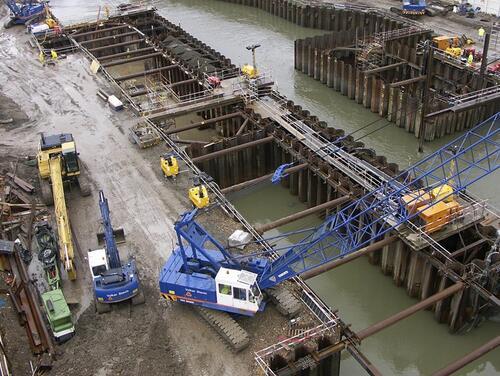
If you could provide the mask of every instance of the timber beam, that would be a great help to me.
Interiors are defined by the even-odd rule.
[[[70,36],[73,38],[79,38],[84,36],[93,35],[99,33],[107,32],[111,31],[118,30],[126,28],[129,28],[129,25],[123,24],[125,25],[121,25],[107,28],[94,30],[86,32],[73,34]]]
[[[225,194],[238,191],[254,185],[270,179],[271,179],[274,173],[270,173],[257,178],[227,187],[221,190],[222,193]],[[302,164],[288,168],[284,170],[284,174],[289,174],[300,171],[308,166],[308,163],[302,163]]]
[[[104,60],[108,60],[120,57],[133,55],[138,54],[140,54],[153,51],[158,51],[153,47],[145,47],[147,48],[143,48],[124,52],[116,53],[113,54],[100,56],[98,59],[100,61]]]
[[[393,88],[410,85],[411,84],[423,81],[425,81],[427,76],[423,75],[422,76],[418,76],[414,78],[409,79],[393,83],[390,84],[390,87]]]
[[[149,54],[133,57],[122,59],[101,64],[104,68],[120,65],[132,62],[144,60],[155,57],[164,55],[160,52],[155,52]]]
[[[209,119],[199,122],[182,127],[177,128],[169,130],[166,131],[165,134],[169,135],[182,132],[193,129],[201,127],[207,125],[215,123],[219,121],[226,120],[231,118],[238,117],[242,116],[242,113],[238,111],[239,112],[236,112],[217,117]]]
[[[239,145],[225,149],[217,151],[204,155],[198,157],[192,158],[193,163],[197,163],[213,159],[230,153],[239,151],[247,148],[264,144],[272,142],[275,138],[272,136],[267,136],[267,137]]]
[[[179,66],[175,64],[169,66],[157,68],[149,70],[139,72],[113,78],[118,82],[125,81],[131,79],[143,76],[159,73],[173,69],[178,67]]]
[[[384,66],[372,69],[366,70],[363,72],[365,75],[369,75],[379,73],[388,70],[394,69],[407,64],[406,60],[405,62],[400,62]]]
[[[145,40],[146,39],[143,38],[139,39],[123,42],[118,43],[110,45],[103,46],[90,49],[87,50],[92,53],[102,51],[108,49],[125,46],[127,45],[138,44],[144,42]]]
[[[85,45],[109,40],[115,40],[118,38],[120,38],[135,35],[140,35],[136,30],[128,32],[125,33],[112,35],[99,38],[86,40],[78,43],[81,45]]]
[[[346,195],[341,197],[327,202],[288,216],[272,222],[263,225],[256,228],[256,231],[261,234],[272,229],[282,226],[305,217],[310,215],[345,203],[350,200],[350,195]]]

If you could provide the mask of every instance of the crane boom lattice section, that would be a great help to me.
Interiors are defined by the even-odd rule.
[[[425,207],[426,209],[447,201],[451,197],[465,192],[466,188],[481,178],[494,172],[499,168],[500,138],[499,130],[500,124],[500,113],[497,114],[470,130],[460,137],[436,151],[383,185],[350,204],[327,219],[303,240],[289,249],[277,260],[269,265],[260,277],[260,287],[264,289],[277,284],[298,274],[355,251],[392,230],[400,231],[406,223],[418,218],[424,209],[418,209],[418,204],[432,190],[434,198]]]

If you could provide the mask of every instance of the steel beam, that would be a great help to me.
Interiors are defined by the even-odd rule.
[[[336,206],[341,205],[345,203],[350,200],[350,195],[346,195],[341,197],[327,202],[288,216],[261,226],[256,227],[256,231],[261,234],[265,232],[270,230],[292,222],[310,215],[330,208]]]
[[[433,372],[433,376],[447,376],[454,373],[468,364],[481,357],[491,351],[500,346],[500,336],[497,336],[490,341],[473,351],[461,358],[457,360],[445,367],[434,373]]]
[[[389,87],[394,88],[402,86],[406,86],[415,83],[423,81],[426,79],[426,76],[420,76],[413,78],[397,82],[393,83],[392,82]]]
[[[128,63],[147,59],[164,55],[160,52],[155,52],[149,54],[137,56],[113,61],[106,63],[101,64],[102,67],[105,68]]]
[[[74,34],[71,35],[72,38],[79,38],[83,36],[92,35],[103,32],[105,32],[117,30],[125,28],[129,28],[129,25],[121,25],[117,26],[101,29],[94,30],[82,33],[78,33]]]
[[[236,112],[217,117],[209,119],[199,122],[182,127],[181,127],[174,129],[168,130],[164,133],[168,135],[169,135],[182,132],[200,127],[218,122],[224,120],[236,117],[242,116],[242,113],[238,111],[239,112]]]
[[[394,69],[407,64],[406,60],[405,62],[400,62],[384,66],[372,69],[367,70],[363,72],[365,75],[369,75],[382,72],[387,70]]]
[[[141,43],[145,41],[145,40],[146,39],[142,38],[140,39],[139,39],[123,42],[118,43],[110,45],[103,46],[90,49],[87,50],[92,53],[97,52],[104,50],[128,45]]]
[[[119,82],[139,77],[167,71],[175,68],[179,66],[175,64],[169,66],[157,68],[149,70],[139,72],[113,78],[115,79],[115,81]]]
[[[156,48],[152,47],[148,47],[144,48],[134,50],[107,55],[101,56],[97,59],[100,61],[113,59],[119,57],[133,55],[141,53],[141,54],[144,53],[152,51],[156,51]]]
[[[398,236],[393,235],[383,239],[348,255],[345,257],[331,261],[319,267],[312,269],[301,274],[301,279],[306,280],[312,278],[325,272],[347,263],[362,256],[367,254],[378,250],[385,246],[390,244],[397,240],[398,240]]]
[[[357,338],[361,341],[374,334],[408,317],[413,314],[430,306],[448,297],[465,288],[465,284],[462,282],[458,282],[449,287],[431,296],[408,308],[363,330],[357,333]]]
[[[242,150],[247,148],[264,144],[272,142],[274,140],[274,136],[267,136],[267,137],[239,145],[218,151],[217,151],[204,155],[195,158],[191,158],[193,163],[197,163],[205,161],[212,159],[234,152]]]
[[[244,189],[248,187],[262,182],[270,179],[275,173],[271,173],[257,178],[240,183],[223,189],[220,191],[224,194],[226,194]],[[301,170],[307,167],[309,163],[304,163],[284,170],[284,174],[290,174]]]
[[[136,30],[128,32],[125,33],[112,35],[99,38],[86,40],[78,43],[81,45],[85,45],[93,43],[98,42],[124,37],[135,35],[140,35]]]

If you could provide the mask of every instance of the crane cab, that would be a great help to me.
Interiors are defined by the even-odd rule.
[[[71,134],[59,134],[47,136],[42,134],[39,146],[39,151],[37,157],[38,167],[41,177],[45,179],[50,177],[50,169],[49,162],[52,157],[61,156],[62,174],[68,177],[79,175],[80,171],[78,160],[78,154],[76,150],[75,142]]]
[[[179,171],[179,167],[177,159],[172,155],[171,155],[166,154],[161,157],[160,161],[160,165],[163,173],[165,177],[174,177],[178,175]]]
[[[246,311],[254,314],[262,309],[261,305],[263,298],[262,294],[256,283],[257,278],[257,274],[244,270],[234,270],[221,267],[218,272],[215,279],[216,289],[217,304],[221,305],[241,311]]]

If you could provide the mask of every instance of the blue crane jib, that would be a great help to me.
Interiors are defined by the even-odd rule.
[[[496,171],[500,166],[499,158],[500,150],[500,112],[491,118],[476,126],[452,142],[433,153],[392,179],[330,216],[298,243],[281,249],[273,248],[280,256],[272,261],[267,258],[236,256],[229,252],[200,225],[195,220],[196,210],[181,216],[175,227],[178,237],[178,247],[174,250],[161,271],[159,282],[162,295],[167,299],[205,306],[211,308],[248,315],[252,315],[265,307],[261,291],[275,286],[290,278],[356,251],[371,242],[377,240],[390,231],[400,232],[404,230],[429,232],[437,231],[466,209],[465,199],[458,203],[469,186],[478,180]],[[422,221],[430,219],[432,226]]]

